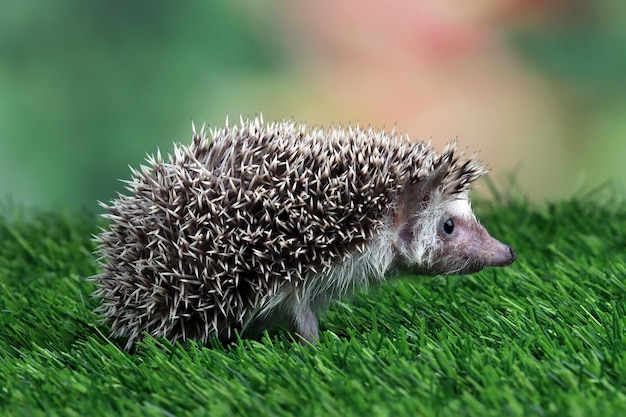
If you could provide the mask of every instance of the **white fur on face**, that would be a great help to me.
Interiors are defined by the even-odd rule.
[[[416,212],[396,232],[395,242],[399,264],[417,273],[430,274],[430,269],[437,261],[438,248],[445,242],[441,234],[442,223],[448,218],[461,219],[466,223],[471,222],[477,222],[471,208],[467,193],[461,193],[455,200],[446,199],[440,189],[429,194],[428,201],[417,205]],[[411,238],[407,241],[406,236],[400,236],[403,229],[409,230],[408,236]]]
[[[471,208],[470,200],[468,199],[467,195],[460,195],[458,198],[453,200],[442,206],[444,212],[453,216],[466,219],[475,219],[475,216]]]

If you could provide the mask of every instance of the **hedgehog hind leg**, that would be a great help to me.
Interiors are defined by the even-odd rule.
[[[300,342],[305,345],[315,345],[319,338],[319,328],[317,319],[314,312],[309,303],[299,303],[294,307],[292,321],[293,331],[300,336]]]

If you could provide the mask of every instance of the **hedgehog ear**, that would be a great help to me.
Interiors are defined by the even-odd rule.
[[[448,165],[444,163],[440,163],[429,175],[421,180],[417,184],[420,188],[418,194],[414,197],[421,203],[426,203],[429,201],[430,197],[434,191],[440,187],[443,182],[444,178],[447,174],[448,169]]]
[[[447,170],[445,164],[440,164],[427,176],[414,183],[409,184],[402,192],[399,197],[396,215],[396,224],[400,224],[406,221],[416,210],[419,205],[423,206],[428,205],[431,194],[441,185],[442,181],[446,174]]]

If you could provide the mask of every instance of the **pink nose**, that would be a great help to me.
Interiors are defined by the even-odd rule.
[[[510,263],[514,262],[516,259],[516,254],[513,248],[512,247],[507,245],[509,250],[510,258],[511,259]]]
[[[495,239],[491,238],[487,249],[484,253],[485,258],[485,262],[484,266],[507,266],[513,263],[516,258],[516,254],[514,250],[511,246],[504,244],[500,242]]]
[[[515,261],[516,257],[516,253],[512,247],[508,245],[502,244],[502,249],[498,254],[494,254],[494,258],[492,260],[491,266],[506,266],[511,264]]]

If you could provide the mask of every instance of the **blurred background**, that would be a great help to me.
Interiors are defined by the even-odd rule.
[[[489,177],[503,190],[513,185],[534,201],[562,199],[609,182],[621,194],[626,188],[626,2],[583,0],[439,0],[319,0],[312,2],[281,0],[190,1],[186,2],[157,1],[3,0],[0,16],[0,196],[28,206],[98,209],[96,201],[112,199],[124,186],[117,180],[130,178],[129,165],[138,166],[148,153],[172,151],[172,142],[190,143],[192,122],[223,126],[227,114],[233,120],[262,111],[265,119],[292,118],[314,124],[354,123],[404,131],[417,140],[430,140],[439,148],[455,137],[471,150],[481,150],[481,158],[493,169]]]

